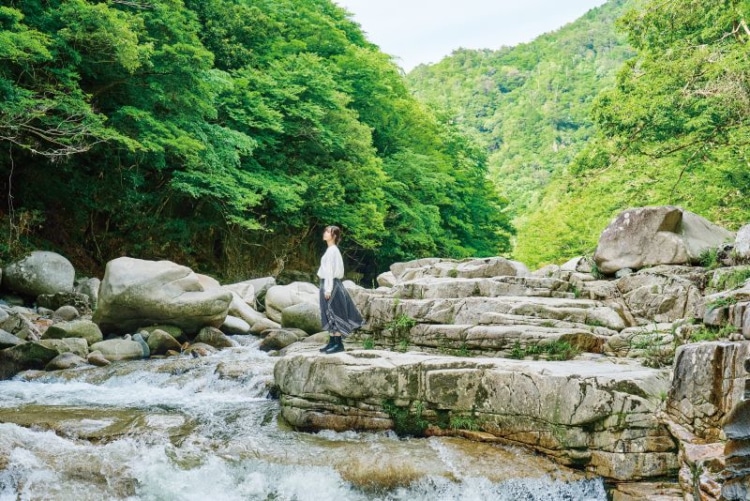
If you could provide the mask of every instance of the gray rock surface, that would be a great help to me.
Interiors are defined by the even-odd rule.
[[[205,326],[221,326],[227,314],[233,296],[230,292],[219,289],[204,291],[196,275],[189,268],[167,261],[149,261],[123,257],[108,262],[101,286],[99,300],[93,318],[104,333],[126,333],[149,325],[161,323],[175,325],[190,333],[195,333]]]

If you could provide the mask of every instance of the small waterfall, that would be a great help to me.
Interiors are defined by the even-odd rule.
[[[273,373],[275,359],[247,344],[203,358],[186,357],[131,362],[48,373],[28,372],[0,385],[0,500],[170,500],[373,500],[605,500],[606,495],[602,479],[589,479],[544,461],[522,449],[470,442],[456,438],[402,439],[391,433],[324,432],[313,434],[293,432],[278,419],[278,402],[266,398]]]

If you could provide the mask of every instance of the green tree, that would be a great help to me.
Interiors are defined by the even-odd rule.
[[[750,34],[745,28],[750,7],[743,1],[700,2],[696,1],[650,1],[630,11],[620,23],[637,55],[620,70],[614,87],[601,93],[594,105],[592,115],[598,130],[596,136],[581,152],[566,172],[561,172],[547,190],[543,207],[529,216],[540,239],[518,250],[535,262],[543,262],[593,251],[600,232],[617,212],[629,207],[667,204],[678,205],[733,229],[745,223],[748,215],[747,190],[748,99],[747,86],[750,71],[746,55]],[[552,243],[556,251],[542,250]],[[541,240],[543,247],[535,248]]]
[[[4,196],[57,232],[46,233],[40,226],[32,236],[96,267],[121,254],[144,258],[165,258],[230,277],[267,272],[278,262],[309,270],[318,259],[319,230],[323,224],[339,224],[346,230],[347,254],[356,258],[360,268],[378,272],[393,259],[444,253],[453,257],[502,249],[507,237],[497,229],[508,222],[498,215],[504,204],[485,183],[486,161],[457,131],[411,97],[398,68],[367,39],[348,13],[328,0],[151,0],[142,3],[89,0],[28,0],[0,11],[5,39],[0,89],[9,98],[0,105],[0,128],[12,149],[0,152],[0,179],[5,180]],[[59,136],[40,138],[38,132],[56,123]],[[402,229],[399,238],[390,240],[389,223]],[[414,209],[414,216],[404,216],[403,209]],[[24,131],[17,124],[32,124]]]

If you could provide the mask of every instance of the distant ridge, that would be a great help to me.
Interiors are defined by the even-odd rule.
[[[592,135],[593,127],[590,117],[590,106],[600,91],[613,85],[617,71],[634,53],[628,46],[624,35],[616,31],[615,22],[635,2],[631,0],[611,0],[556,31],[542,35],[530,42],[497,50],[458,50],[438,63],[431,65],[420,65],[407,75],[408,84],[418,98],[452,114],[463,129],[489,151],[489,175],[502,194],[509,199],[509,212],[520,236],[524,234],[528,213],[538,206],[551,179],[563,171]]]

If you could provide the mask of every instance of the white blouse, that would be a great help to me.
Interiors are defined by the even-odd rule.
[[[344,275],[344,266],[342,256],[337,246],[335,245],[331,245],[327,249],[321,259],[321,263],[317,273],[318,277],[324,280],[324,293],[331,294],[333,287],[333,278],[343,279]]]

